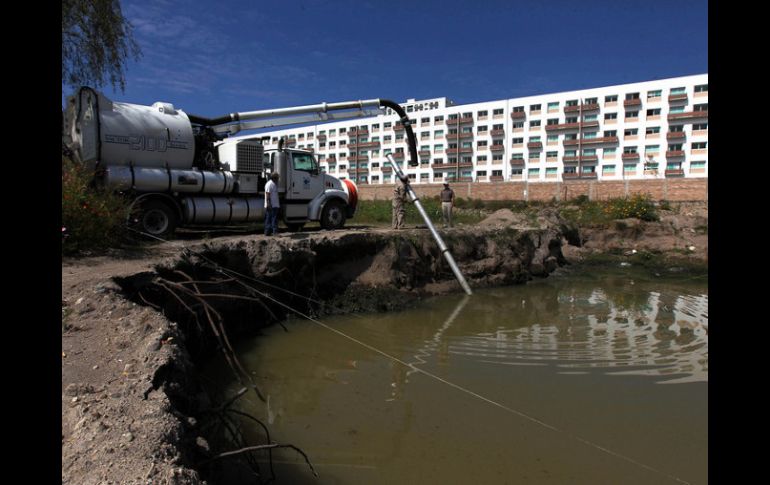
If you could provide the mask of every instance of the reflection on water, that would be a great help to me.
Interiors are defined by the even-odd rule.
[[[243,345],[241,359],[256,375],[269,398],[267,405],[245,398],[238,402],[248,411],[268,421],[277,439],[298,445],[308,452],[322,477],[321,482],[311,481],[302,461],[290,453],[277,454],[280,483],[539,483],[670,483],[678,479],[688,483],[707,483],[708,292],[705,280],[653,280],[625,269],[599,273],[575,272],[519,286],[479,291],[471,297],[454,295],[426,300],[421,306],[406,312],[331,318],[324,321],[352,338],[348,339],[310,322],[291,321],[288,335],[279,329]],[[227,375],[222,365],[208,369],[214,381]]]
[[[485,362],[512,365],[543,365],[551,361],[564,372],[575,373],[584,368],[634,368],[626,371],[613,373],[642,374],[666,377],[658,382],[670,383],[708,381],[708,295],[675,295],[668,303],[658,291],[645,292],[636,304],[630,306],[614,301],[602,288],[594,288],[588,295],[572,292],[558,294],[559,309],[567,314],[558,321],[537,321],[527,326],[515,328],[505,327],[454,340],[450,346],[450,353],[476,358]],[[528,302],[522,299],[522,308]]]

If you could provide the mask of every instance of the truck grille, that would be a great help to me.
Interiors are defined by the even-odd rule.
[[[259,141],[241,141],[237,144],[236,159],[236,163],[237,171],[242,172],[263,172],[263,157],[264,147]]]

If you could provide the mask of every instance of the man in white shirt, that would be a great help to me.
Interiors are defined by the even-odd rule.
[[[277,182],[279,179],[279,175],[276,171],[270,174],[270,179],[265,186],[265,220],[264,227],[265,235],[276,235],[278,232],[278,217],[280,206]]]

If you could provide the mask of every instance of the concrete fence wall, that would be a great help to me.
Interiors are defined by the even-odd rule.
[[[455,192],[456,197],[486,200],[526,200],[531,201],[568,200],[585,194],[591,200],[602,200],[644,194],[648,195],[654,200],[683,201],[708,201],[708,178],[698,179],[670,178],[672,179],[609,181],[579,181],[534,183],[520,182],[493,182],[487,183],[455,182],[450,185]],[[359,196],[362,200],[375,200],[392,199],[393,184],[374,185],[358,184]],[[443,188],[443,184],[414,184],[415,192],[421,197],[437,196]]]

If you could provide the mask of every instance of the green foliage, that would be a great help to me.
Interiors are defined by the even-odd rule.
[[[607,202],[606,211],[613,219],[636,218],[646,221],[655,221],[659,220],[659,216],[655,207],[649,196],[637,194],[629,198],[617,199],[612,199]]]
[[[74,87],[85,85],[101,86],[109,82],[114,88],[118,86],[123,90],[125,86],[124,66],[129,57],[138,60],[141,54],[140,48],[133,38],[131,26],[122,13],[119,0],[62,0],[62,83]]]
[[[70,159],[62,155],[62,254],[72,254],[94,250],[102,250],[116,246],[124,235],[124,225],[128,212],[127,202],[121,197],[113,193],[97,190],[91,187],[92,173]]]

